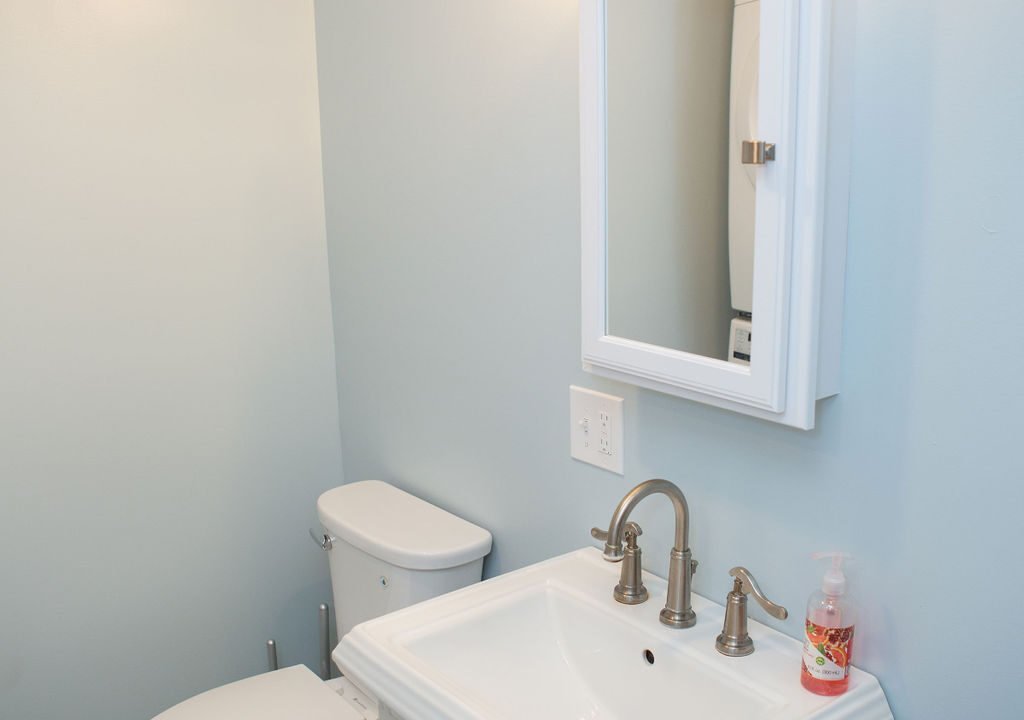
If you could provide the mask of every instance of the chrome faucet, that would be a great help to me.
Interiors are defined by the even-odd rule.
[[[697,562],[692,560],[688,542],[689,513],[686,499],[682,492],[675,484],[663,479],[651,479],[636,486],[623,497],[613,513],[607,532],[594,528],[590,531],[594,538],[605,542],[604,559],[610,562],[620,562],[624,554],[622,543],[630,514],[639,502],[649,495],[657,493],[664,494],[671,500],[675,513],[675,529],[674,546],[670,553],[667,597],[665,606],[660,613],[660,621],[665,625],[676,628],[690,628],[696,623],[696,616],[691,607],[691,578],[696,569]]]

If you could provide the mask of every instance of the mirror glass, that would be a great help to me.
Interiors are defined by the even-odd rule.
[[[759,0],[608,0],[606,22],[607,82],[607,334],[713,358],[749,365],[753,279],[755,166],[741,163],[741,142],[756,139],[759,17]]]

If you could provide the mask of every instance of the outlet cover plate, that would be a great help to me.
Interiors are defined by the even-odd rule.
[[[571,456],[576,459],[608,470],[623,475],[623,399],[577,386],[570,386],[570,441]]]

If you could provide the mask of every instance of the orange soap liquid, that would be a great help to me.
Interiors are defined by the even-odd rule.
[[[845,693],[849,686],[850,659],[852,659],[855,627],[851,625],[847,627],[839,627],[840,615],[831,608],[820,608],[811,608],[805,630],[805,642],[801,665],[801,683],[804,688],[815,694],[825,696],[836,696]],[[816,673],[815,669],[820,666],[821,670]]]
[[[813,693],[825,696],[833,696],[842,694],[847,691],[849,684],[849,675],[840,680],[824,680],[816,678],[810,675],[805,667],[801,664],[801,683],[805,689]]]

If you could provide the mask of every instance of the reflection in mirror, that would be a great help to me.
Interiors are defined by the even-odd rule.
[[[607,0],[607,88],[608,220],[607,243],[608,334],[718,359],[747,363],[750,358],[750,322],[753,276],[755,166],[741,164],[741,142],[756,138],[759,0]]]

